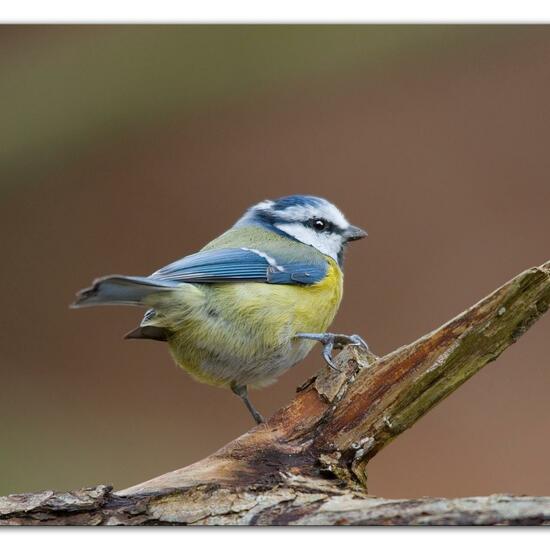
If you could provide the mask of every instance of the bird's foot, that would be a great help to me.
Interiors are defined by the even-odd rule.
[[[330,368],[338,372],[342,372],[335,365],[332,360],[332,351],[335,349],[341,349],[346,345],[362,347],[366,352],[370,351],[368,345],[364,339],[358,335],[349,335],[329,333],[296,333],[296,338],[308,339],[318,341],[323,345],[323,357]]]
[[[249,411],[256,422],[258,424],[264,423],[265,421],[263,417],[257,410],[253,405],[250,400],[248,395],[248,391],[246,385],[240,385],[236,383],[232,383],[230,387],[234,394],[241,398],[241,399]]]

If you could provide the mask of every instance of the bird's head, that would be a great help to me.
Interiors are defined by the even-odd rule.
[[[250,208],[241,219],[237,222],[236,226],[251,225],[259,225],[267,229],[278,233],[315,248],[322,253],[331,257],[342,264],[345,245],[351,241],[361,239],[367,235],[366,231],[350,224],[340,210],[334,205],[325,199],[319,197],[304,195],[292,195],[273,200],[265,200]]]

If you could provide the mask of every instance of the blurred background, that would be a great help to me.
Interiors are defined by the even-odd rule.
[[[385,354],[437,327],[522,270],[549,259],[550,214],[550,27],[532,26],[6,26],[0,27],[0,205],[2,316],[0,335],[0,494],[47,489],[73,489],[103,482],[122,488],[201,459],[252,426],[248,412],[231,393],[196,383],[173,364],[164,343],[121,340],[140,321],[142,310],[127,308],[68,310],[75,292],[102,274],[144,274],[197,249],[230,226],[248,206],[260,200],[295,193],[320,194],[339,205],[351,221],[368,229],[369,238],[350,247],[346,263],[345,297],[333,329],[363,335],[377,354]],[[550,494],[550,364],[549,317],[542,319],[523,338],[379,454],[369,465],[370,492],[384,497],[459,496],[495,493]],[[258,408],[267,415],[291,400],[296,387],[320,367],[320,349],[273,386],[251,394]]]

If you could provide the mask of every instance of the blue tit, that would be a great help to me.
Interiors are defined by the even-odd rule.
[[[258,424],[264,420],[248,399],[248,387],[262,387],[274,382],[279,375],[304,359],[317,341],[322,343],[324,359],[332,368],[331,350],[346,344],[367,346],[360,337],[326,333],[342,300],[343,286],[342,264],[346,243],[366,237],[365,231],[350,224],[339,210],[327,200],[313,196],[293,195],[274,200],[266,200],[252,207],[227,231],[199,251],[166,266],[147,277],[112,275],[96,279],[92,286],[79,292],[73,307],[104,305],[126,305],[148,307],[140,326],[125,336],[130,339],[149,339],[167,342],[175,362],[198,381],[230,389],[241,398]]]

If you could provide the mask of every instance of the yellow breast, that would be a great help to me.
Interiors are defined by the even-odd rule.
[[[295,339],[295,334],[301,332],[325,332],[333,320],[342,298],[343,290],[343,274],[335,260],[328,259],[329,267],[324,280],[312,285],[278,285],[263,283],[252,283],[193,285],[201,291],[202,298],[187,310],[183,318],[174,319],[172,326],[176,331],[170,342],[172,353],[178,364],[200,381],[215,385],[228,385],[233,379],[255,386],[271,382],[282,372],[304,358],[315,342]],[[183,285],[181,302],[185,301],[185,287],[190,285]]]
[[[295,314],[295,332],[325,332],[332,322],[337,312],[343,296],[343,273],[335,261],[329,258],[329,268],[327,274],[323,280],[316,284],[310,286],[300,287],[292,287],[295,291],[296,295]]]

